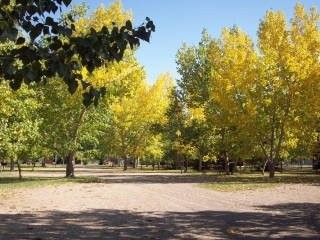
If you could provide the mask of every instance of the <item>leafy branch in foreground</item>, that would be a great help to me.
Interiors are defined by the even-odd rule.
[[[14,1],[0,0],[0,44],[9,40],[15,42],[16,46],[12,48],[0,53],[0,77],[10,82],[10,87],[15,90],[19,89],[22,83],[40,82],[57,75],[67,84],[70,93],[74,93],[81,82],[83,88],[86,90],[83,95],[85,105],[96,104],[101,94],[105,92],[104,88],[96,89],[89,84],[79,72],[84,66],[90,73],[96,68],[102,66],[105,62],[116,61],[120,61],[128,45],[132,49],[140,45],[140,40],[149,42],[151,33],[155,31],[155,27],[152,21],[146,17],[146,22],[136,28],[133,27],[131,21],[127,21],[125,25],[121,27],[114,25],[111,30],[104,26],[99,30],[91,29],[84,35],[79,36],[75,35],[75,20],[71,13],[66,15],[60,19],[54,17],[58,12],[62,13],[62,7],[68,7],[72,0],[38,0],[34,1],[18,0]]]

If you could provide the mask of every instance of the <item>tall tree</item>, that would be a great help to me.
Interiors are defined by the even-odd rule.
[[[182,77],[179,84],[187,97],[184,102],[200,103],[194,105],[203,107],[206,117],[206,121],[211,127],[216,138],[215,145],[216,150],[224,155],[224,159],[227,164],[228,155],[247,157],[258,152],[264,156],[270,168],[270,177],[274,177],[274,166],[281,158],[288,157],[290,153],[306,154],[316,137],[319,123],[319,15],[314,7],[307,13],[301,4],[296,4],[294,16],[289,25],[284,15],[280,12],[269,11],[261,22],[258,33],[258,44],[256,49],[248,36],[236,27],[223,30],[220,38],[210,40],[208,44],[193,48],[183,46],[178,55],[178,68]],[[205,45],[204,60],[200,61],[197,52]],[[203,74],[203,69],[208,69],[205,76]],[[191,84],[201,82],[202,84]],[[189,108],[193,105],[189,104]]]
[[[210,47],[209,59],[212,67],[209,96],[210,100],[206,111],[208,120],[214,126],[217,137],[216,147],[220,155],[224,162],[225,169],[228,175],[229,169],[229,157],[233,158],[240,157],[239,154],[246,144],[250,142],[250,131],[249,131],[252,108],[252,103],[249,97],[248,87],[251,86],[251,82],[256,79],[256,75],[257,56],[254,50],[253,43],[247,35],[236,27],[228,28],[222,30],[221,38],[213,41]]]
[[[76,72],[87,82],[77,88],[73,95],[68,95],[64,89],[59,76],[50,80],[44,87],[46,105],[44,107],[43,113],[48,116],[55,116],[54,120],[49,117],[44,125],[45,133],[50,140],[47,146],[51,145],[52,152],[57,152],[66,157],[66,176],[74,176],[74,164],[77,150],[84,148],[79,141],[82,135],[86,135],[87,140],[89,136],[97,140],[92,131],[91,135],[87,130],[92,130],[90,125],[97,125],[97,120],[94,120],[92,117],[98,109],[94,109],[89,105],[88,98],[84,98],[85,105],[81,105],[81,97],[92,94],[96,96],[94,100],[96,104],[99,96],[95,89],[103,89],[108,88],[108,93],[103,100],[103,106],[105,106],[107,100],[118,94],[125,94],[127,87],[130,83],[129,79],[136,73],[137,67],[137,63],[131,50],[127,49],[122,56],[125,61],[117,62],[108,61],[106,58],[104,64],[91,70],[89,65],[83,66]],[[85,10],[84,7],[73,9],[71,12],[73,17],[79,16],[74,23],[75,30],[72,36],[79,37],[87,36],[88,32],[97,31],[102,28],[117,28],[131,19],[131,15],[127,12],[123,11],[120,2],[116,2],[108,8],[100,7],[88,18],[83,17],[81,13]],[[86,130],[82,128],[85,126],[90,127]],[[79,56],[74,56],[76,62]],[[85,124],[87,120],[91,124]]]
[[[124,170],[126,170],[128,157],[136,158],[144,155],[148,146],[150,151],[150,144],[157,143],[156,139],[150,136],[153,125],[164,121],[165,119],[165,113],[168,103],[168,98],[173,79],[170,75],[166,74],[167,75],[160,75],[155,84],[150,87],[146,85],[144,78],[137,80],[136,90],[131,95],[119,97],[111,106],[111,118],[106,130],[106,140],[111,139],[114,144],[114,154],[123,157],[124,161]]]
[[[13,168],[14,164],[17,164],[19,172],[19,178],[22,178],[20,163],[24,160],[25,162],[29,157],[33,157],[31,154],[40,149],[35,149],[40,146],[41,138],[40,132],[39,130],[42,120],[38,114],[41,105],[38,99],[42,97],[34,90],[27,86],[23,85],[19,92],[15,92],[9,87],[7,82],[2,82],[0,85],[1,96],[0,103],[0,152],[2,159],[4,159],[11,162],[11,168]]]
[[[309,125],[314,126],[315,121],[309,117],[314,115],[319,110],[315,105],[317,101],[314,97],[315,91],[319,91],[319,83],[317,83],[318,71],[320,65],[318,57],[319,51],[319,15],[314,7],[309,14],[305,12],[302,5],[297,4],[295,10],[295,14],[290,26],[287,25],[286,20],[283,13],[270,11],[261,22],[258,34],[259,38],[259,48],[261,53],[260,76],[260,81],[257,85],[257,92],[260,100],[256,99],[257,107],[257,120],[255,123],[258,130],[258,136],[261,147],[270,165],[270,177],[274,176],[274,162],[279,160],[281,156],[289,148],[296,147],[298,141],[302,138],[299,132],[300,124],[305,127]],[[317,129],[314,129],[310,131],[313,132]]]
[[[213,126],[209,124],[207,120],[203,118],[205,106],[209,103],[209,93],[210,91],[209,84],[211,77],[212,66],[210,63],[208,56],[212,39],[206,30],[203,30],[201,39],[198,46],[189,46],[185,44],[180,48],[177,54],[177,68],[180,78],[178,81],[178,86],[181,92],[181,101],[185,103],[185,110],[189,116],[190,121],[186,122],[189,134],[185,135],[186,139],[184,140],[197,149],[197,158],[199,162],[199,170],[202,170],[202,162],[205,157],[207,157],[212,150],[212,140],[211,136],[213,131]]]

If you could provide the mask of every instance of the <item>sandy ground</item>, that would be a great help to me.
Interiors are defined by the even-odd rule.
[[[0,239],[31,239],[35,240],[46,239],[320,239],[320,186],[314,185],[291,184],[267,189],[250,190],[237,192],[217,192],[199,187],[199,183],[209,179],[188,175],[169,174],[107,173],[103,170],[94,174],[104,179],[105,183],[69,184],[29,189],[19,189],[11,190],[9,195],[0,200]]]

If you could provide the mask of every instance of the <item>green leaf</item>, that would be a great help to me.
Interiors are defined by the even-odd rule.
[[[62,47],[62,43],[60,39],[55,39],[54,42],[49,45],[50,49],[54,51],[56,51]]]
[[[21,44],[25,43],[25,38],[23,37],[19,37],[16,42],[17,45],[21,45]]]
[[[50,25],[51,26],[54,22],[53,18],[48,16],[47,15],[45,22],[46,25]]]
[[[43,28],[43,24],[41,23],[39,23],[31,30],[30,35],[31,40],[34,41],[41,33]]]
[[[68,87],[68,91],[72,94],[74,94],[78,87],[78,82],[76,80],[72,80],[67,82]]]
[[[150,29],[152,29],[150,30],[154,32],[155,30],[155,26],[153,22],[154,21],[148,21],[146,25],[146,28]]]
[[[72,1],[73,0],[62,0],[65,6],[69,6]]]
[[[126,25],[125,25],[128,30],[132,30],[132,25],[131,21],[128,20],[126,23]]]
[[[83,104],[87,107],[91,105],[92,103],[92,95],[88,92],[84,92],[83,95]]]
[[[15,81],[11,81],[10,80],[9,85],[12,89],[16,91],[17,90],[21,87],[21,81],[13,80]]]

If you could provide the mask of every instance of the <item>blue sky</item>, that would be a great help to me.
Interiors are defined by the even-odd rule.
[[[175,56],[182,43],[197,44],[200,39],[202,31],[205,27],[212,36],[218,37],[222,28],[236,25],[241,29],[248,33],[254,39],[256,39],[256,34],[260,21],[268,10],[282,10],[289,19],[292,15],[296,1],[292,0],[210,0],[126,0],[122,0],[123,7],[133,12],[135,26],[141,24],[148,15],[154,22],[156,27],[156,32],[152,34],[151,42],[142,44],[136,55],[139,61],[146,69],[148,82],[153,83],[160,73],[171,72],[175,79],[180,78],[176,72]],[[101,4],[107,7],[113,0],[98,0],[86,1],[76,0],[72,3],[86,2],[90,7],[90,12]],[[315,5],[320,10],[320,0],[299,0],[307,9]]]

